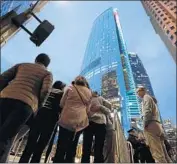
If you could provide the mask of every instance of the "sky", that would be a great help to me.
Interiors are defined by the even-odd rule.
[[[142,61],[146,69],[151,81],[153,89],[159,104],[159,108],[163,119],[171,119],[175,125],[176,119],[176,65],[164,44],[156,33],[152,26],[148,16],[146,14],[141,2],[137,1],[87,1],[83,2],[79,1],[54,1],[47,4],[37,16],[42,20],[46,19],[52,23],[55,27],[54,31],[40,47],[36,47],[29,39],[29,36],[22,30],[5,45],[1,50],[1,60],[3,68],[5,69],[17,63],[26,62],[33,62],[35,58],[38,54],[43,52],[48,54],[51,58],[51,63],[49,68],[52,72],[54,76],[54,79],[61,80],[69,84],[80,72],[81,66],[90,32],[91,32],[92,25],[97,16],[110,7],[118,8],[118,10],[125,40],[126,42],[128,51],[137,53]],[[32,31],[37,27],[38,23],[34,18],[25,26]]]

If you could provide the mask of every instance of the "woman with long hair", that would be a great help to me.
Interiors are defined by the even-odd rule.
[[[53,163],[74,163],[75,156],[76,154],[76,150],[78,142],[80,135],[84,129],[88,126],[89,123],[87,113],[88,113],[92,95],[90,89],[88,88],[88,84],[85,78],[81,76],[78,76],[72,83],[72,85],[66,89],[61,100],[60,105],[63,109],[61,115],[59,119],[59,128],[60,126],[57,148]]]

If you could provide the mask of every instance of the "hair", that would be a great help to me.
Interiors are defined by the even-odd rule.
[[[49,67],[48,66],[50,63],[50,59],[48,55],[44,53],[39,54],[36,58],[35,61],[37,63],[43,64],[45,67]]]
[[[89,83],[86,81],[86,85],[89,90],[90,88]]]
[[[157,99],[155,97],[151,96],[155,104],[157,104]]]
[[[74,84],[82,86],[84,86],[88,87],[88,83],[85,77],[81,76],[77,76],[74,81]],[[73,82],[72,83],[73,85]]]
[[[55,82],[52,87],[56,89],[59,89],[61,90],[67,85],[60,81],[55,81]]]
[[[97,91],[92,91],[93,94],[98,95],[99,95]]]
[[[137,88],[137,92],[141,91],[145,91],[146,93],[146,88],[142,86],[141,86]]]

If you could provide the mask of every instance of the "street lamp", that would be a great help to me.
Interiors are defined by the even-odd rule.
[[[20,14],[13,17],[12,19],[12,23],[18,28],[20,27],[26,32],[30,35],[30,39],[36,46],[40,46],[47,38],[52,32],[54,30],[54,26],[49,22],[47,20],[41,21],[33,12],[34,8],[36,7],[39,2],[38,0],[26,13],[24,12]],[[34,31],[32,34],[24,25],[23,25],[27,19],[27,18],[29,14],[31,15],[40,23]]]

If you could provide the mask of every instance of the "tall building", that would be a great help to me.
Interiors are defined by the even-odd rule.
[[[176,1],[171,0],[155,1],[145,0],[141,0],[142,4],[147,14],[150,18],[152,24],[157,34],[159,34],[161,38],[167,47],[172,56],[176,63],[176,55],[177,37],[177,32],[176,25],[177,21],[176,17],[177,11],[177,5]]]
[[[110,8],[105,11],[94,21],[90,36],[88,42],[86,49],[84,58],[81,70],[81,75],[84,75],[87,79],[92,89],[98,91],[101,95],[107,99],[112,102],[114,108],[118,111],[122,125],[126,135],[126,131],[130,128],[130,121],[131,117],[139,117],[140,113],[139,112],[139,106],[138,99],[135,92],[135,84],[133,80],[133,75],[131,69],[130,62],[129,64],[128,54],[123,36],[122,29],[120,23],[117,9]]]
[[[3,16],[13,10],[17,10],[15,11],[19,14],[24,11],[26,10],[36,2],[34,1],[16,1],[12,0],[8,1],[6,0],[2,0],[1,3],[1,13],[0,15]]]
[[[12,0],[10,1],[2,0],[1,3],[1,8],[0,13],[1,15],[0,20],[0,24],[1,32],[0,41],[1,47],[5,45],[9,39],[13,37],[21,28],[17,28],[12,22],[11,19],[18,14],[25,13],[27,13],[27,17],[24,23],[24,25],[28,23],[28,21],[33,17],[31,16],[33,15],[29,14],[29,10],[33,7],[36,2],[37,1],[16,1]],[[38,1],[37,6],[36,4],[34,10],[33,8],[33,13],[41,12],[39,11],[49,2],[47,1]]]
[[[154,96],[154,94],[151,84],[149,77],[140,58],[139,57],[136,53],[131,53],[133,52],[129,53],[129,57],[130,63],[132,70],[135,83],[137,89],[140,86],[144,86],[147,90],[148,93],[152,96]]]
[[[154,97],[155,97],[151,83],[149,77],[143,64],[141,60],[137,54],[132,52],[129,52],[129,57],[131,68],[133,73],[134,81],[137,89],[140,86],[144,86],[146,89],[149,95],[153,96]],[[143,125],[141,121],[142,120],[136,119],[138,120],[134,120],[134,121],[139,124],[136,126],[140,126],[141,128],[139,129],[142,129],[142,125]],[[162,118],[160,113],[160,118],[162,123],[163,123]],[[141,112],[141,104],[140,105],[140,114]],[[141,100],[139,98],[139,103],[141,103]]]

